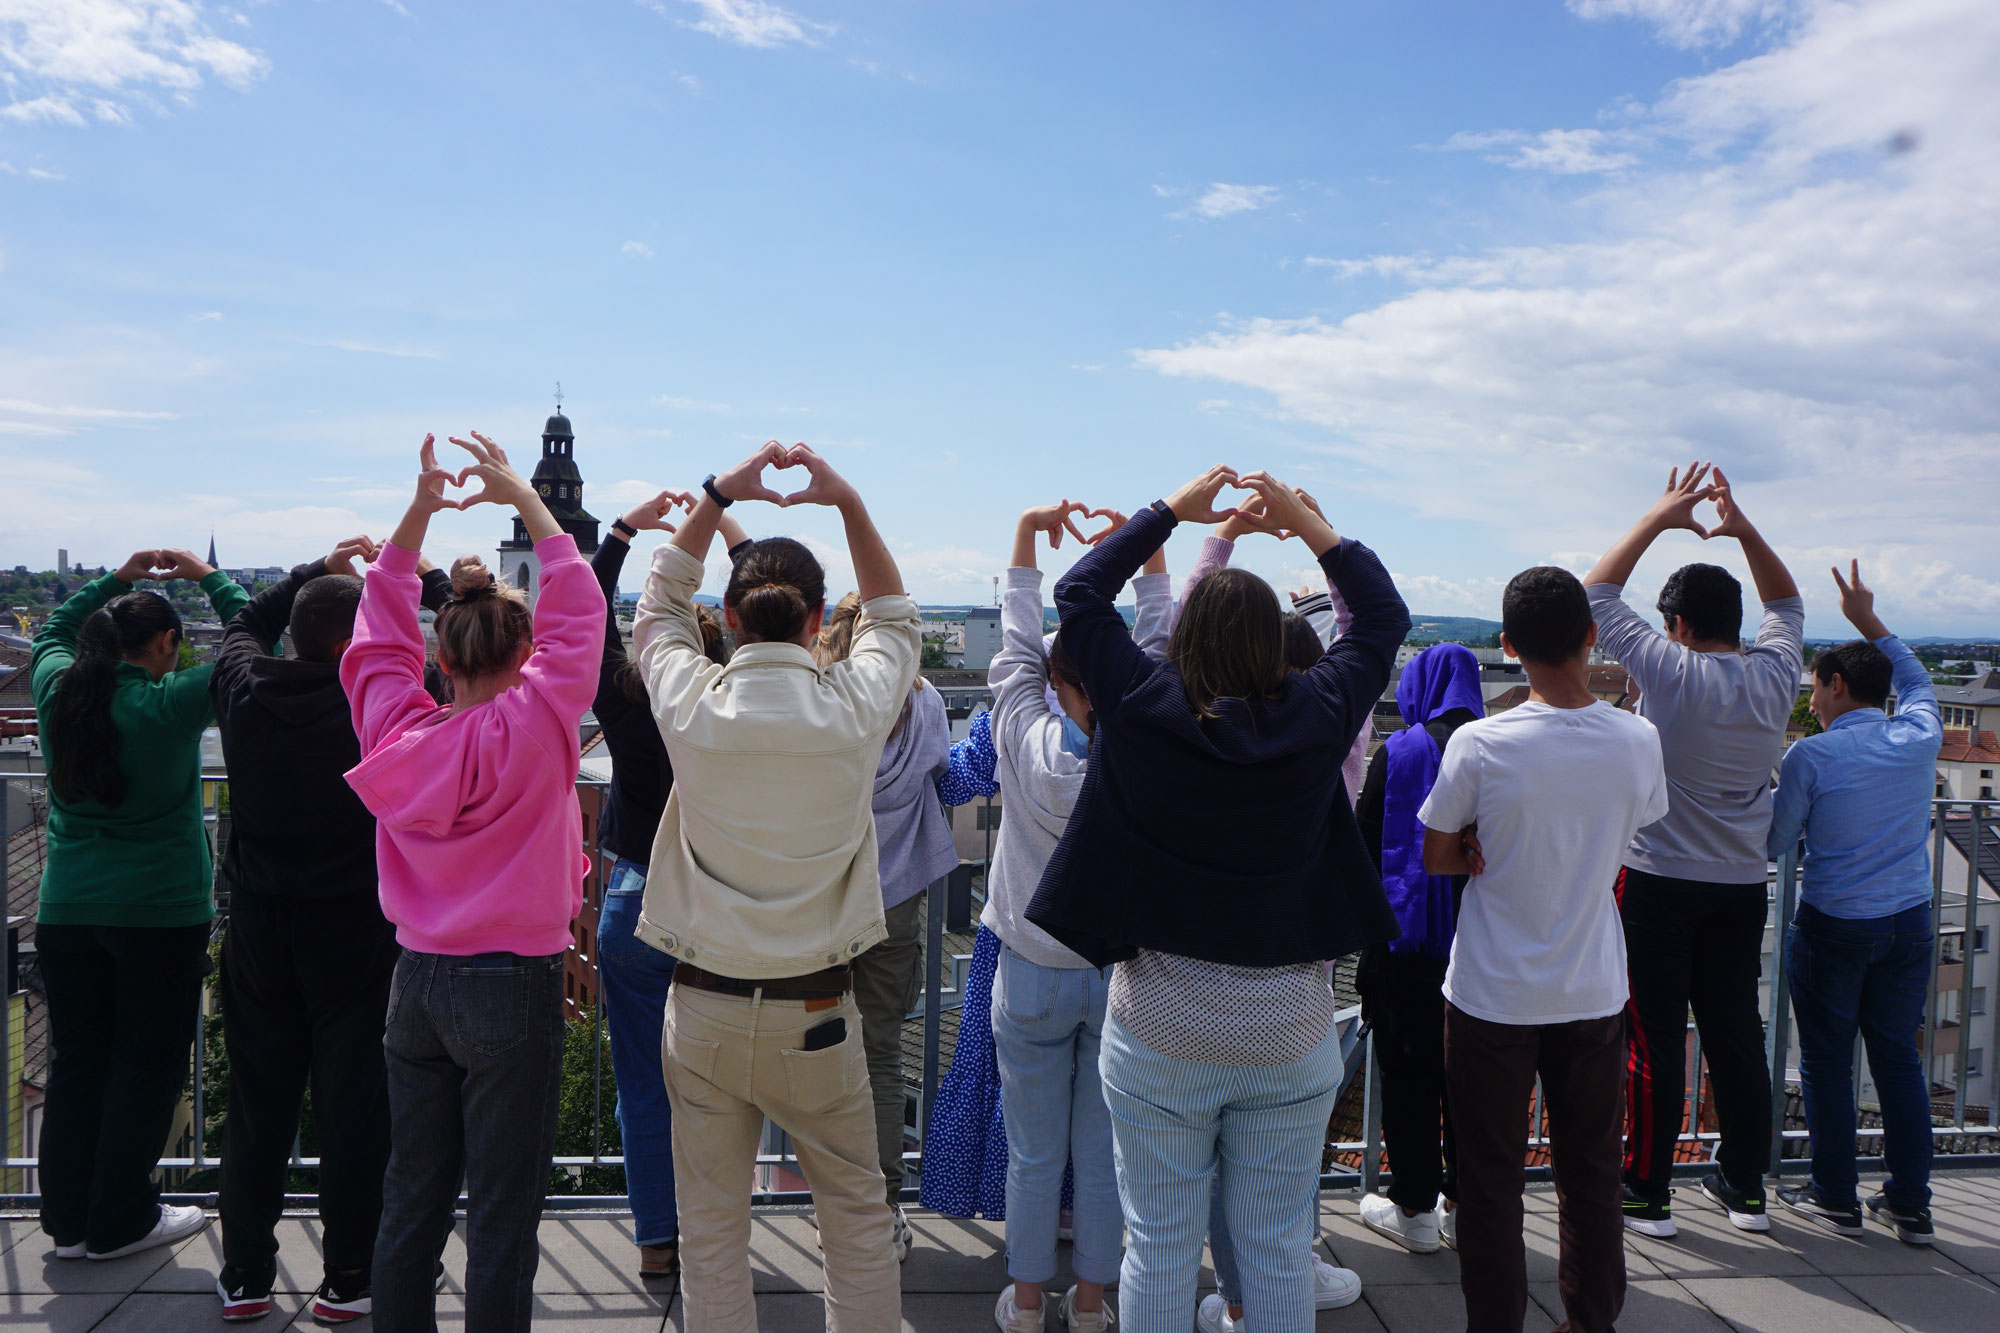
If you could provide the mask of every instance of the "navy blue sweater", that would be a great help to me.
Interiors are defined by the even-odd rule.
[[[1026,916],[1097,967],[1129,958],[1141,947],[1225,964],[1270,967],[1335,958],[1400,934],[1355,821],[1341,772],[1341,762],[1390,677],[1395,655],[1412,622],[1379,558],[1363,545],[1345,540],[1321,556],[1321,566],[1354,615],[1352,626],[1309,671],[1292,674],[1273,698],[1214,700],[1215,718],[1197,720],[1174,666],[1149,659],[1134,643],[1112,599],[1177,526],[1171,515],[1150,507],[1081,559],[1055,586],[1063,646],[1079,672],[1098,724],[1092,757],[1077,804]]]

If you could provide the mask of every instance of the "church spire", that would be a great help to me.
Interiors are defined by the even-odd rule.
[[[213,529],[211,531],[211,539],[208,552],[207,563],[213,568],[218,566],[217,554],[215,540],[215,535]]]

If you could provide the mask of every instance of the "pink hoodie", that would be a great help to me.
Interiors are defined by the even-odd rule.
[[[575,787],[579,758],[578,722],[597,692],[606,605],[596,579],[567,533],[536,543],[542,573],[534,618],[534,645],[518,686],[462,712],[437,705],[423,687],[424,642],[419,622],[418,553],[389,543],[367,572],[353,638],[339,668],[364,757],[346,778],[378,821],[377,850],[381,904],[402,945],[414,951],[464,956],[493,952],[545,955],[566,951],[587,871]]]

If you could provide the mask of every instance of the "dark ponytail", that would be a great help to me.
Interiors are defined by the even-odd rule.
[[[120,805],[126,790],[120,763],[121,739],[110,712],[118,665],[128,656],[139,653],[161,632],[183,633],[180,616],[164,597],[147,592],[124,594],[109,601],[87,619],[79,632],[75,659],[58,680],[50,717],[49,780],[57,798],[69,804],[89,799],[109,808]]]
[[[777,537],[758,540],[735,564],[723,598],[726,609],[735,611],[746,641],[781,642],[794,640],[803,632],[813,611],[825,604],[824,570],[808,548],[794,539]]]

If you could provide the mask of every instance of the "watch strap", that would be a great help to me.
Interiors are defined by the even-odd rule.
[[[715,486],[716,474],[709,474],[702,483],[703,491],[720,507],[726,509],[734,503],[733,499],[723,496]]]

